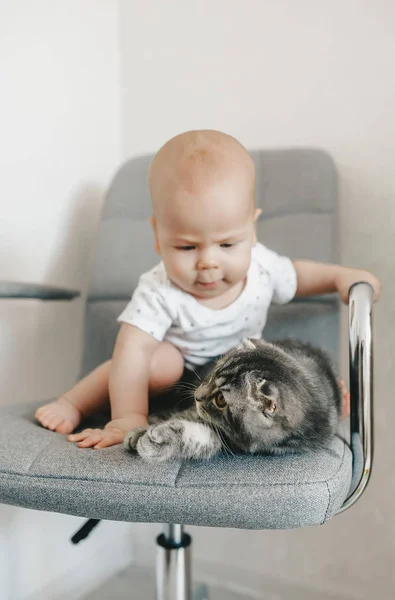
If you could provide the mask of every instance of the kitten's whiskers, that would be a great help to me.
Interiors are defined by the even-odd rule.
[[[203,407],[200,407],[200,411],[208,421],[211,426],[212,426],[220,440],[222,445],[225,452],[229,454],[229,452],[232,456],[236,456],[235,455],[232,451],[229,446],[226,442],[218,426],[213,422],[211,417]]]
[[[202,380],[199,374],[193,369],[191,369],[198,379],[200,383]]]
[[[235,456],[235,455],[232,451],[229,446],[226,442],[220,430],[217,426],[213,424],[217,434],[220,439],[223,446],[226,451],[230,453],[234,458]]]

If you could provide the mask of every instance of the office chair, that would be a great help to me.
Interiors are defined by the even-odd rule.
[[[204,584],[192,591],[190,560],[191,537],[183,530],[185,525],[256,529],[277,529],[301,527],[321,524],[352,506],[364,492],[371,472],[373,448],[372,415],[372,287],[362,282],[353,286],[350,293],[349,324],[351,416],[349,437],[339,434],[327,449],[299,455],[278,456],[220,455],[208,461],[174,461],[159,465],[145,463],[139,456],[128,453],[121,445],[94,452],[79,448],[66,440],[66,436],[49,431],[38,425],[33,416],[42,400],[0,408],[0,502],[17,506],[87,517],[89,521],[73,540],[78,542],[102,519],[132,522],[162,522],[167,524],[157,539],[157,600],[204,600],[210,596]],[[148,218],[151,208],[146,174],[152,157],[142,156],[127,161],[118,171],[109,187],[102,215],[85,312],[82,376],[111,356],[118,327],[117,318],[132,294],[140,274],[158,262]],[[311,149],[251,151],[257,170],[257,205],[264,211],[257,225],[258,238],[270,248],[287,256],[327,262],[338,262],[337,173],[331,157],[323,151]],[[340,327],[338,296],[326,295],[312,298],[299,298],[285,306],[272,306],[264,333],[266,339],[297,338],[324,348],[337,362]],[[0,298],[38,298],[44,301],[72,301],[80,292],[41,285],[1,282]]]

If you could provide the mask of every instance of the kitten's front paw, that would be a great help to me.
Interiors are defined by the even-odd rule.
[[[129,450],[137,451],[137,444],[140,438],[146,433],[148,428],[143,426],[141,426],[134,429],[127,434],[124,441],[124,447]]]
[[[179,447],[182,436],[182,426],[174,423],[166,422],[154,425],[149,428],[144,435],[139,438],[136,445],[139,455],[146,460],[153,461],[166,461],[179,455]]]

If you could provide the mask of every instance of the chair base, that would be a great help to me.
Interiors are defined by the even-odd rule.
[[[156,600],[209,600],[209,593],[206,584],[198,584],[192,591],[191,580],[191,545],[192,539],[188,534],[184,533],[182,525],[164,525],[164,533],[157,537],[156,585]]]
[[[191,537],[183,532],[183,525],[171,525],[164,525],[164,533],[157,537],[156,583],[156,600],[192,600],[191,583],[191,559],[190,555]]]

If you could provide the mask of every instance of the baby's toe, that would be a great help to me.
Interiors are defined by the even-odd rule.
[[[44,406],[36,412],[35,417],[43,426],[47,428],[51,428],[51,426],[54,422],[56,418],[58,415],[50,408],[52,407],[46,407]]]
[[[55,430],[56,426],[62,422],[63,418],[59,415],[55,414],[51,412],[49,412],[44,416],[43,420],[45,421],[45,425],[48,429]]]
[[[51,420],[51,416],[47,411],[43,411],[38,415],[37,414],[36,418],[42,426],[48,428],[49,424]]]
[[[73,431],[74,427],[72,422],[66,420],[61,419],[56,425],[54,429],[57,432],[63,434],[69,434]]]
[[[58,423],[59,421],[60,423],[59,415],[54,414],[53,411],[49,410],[43,410],[39,419],[39,422],[45,427],[53,431]]]
[[[40,407],[35,413],[35,417],[38,421],[43,422],[43,420],[47,420],[48,416],[48,411],[46,407]]]

